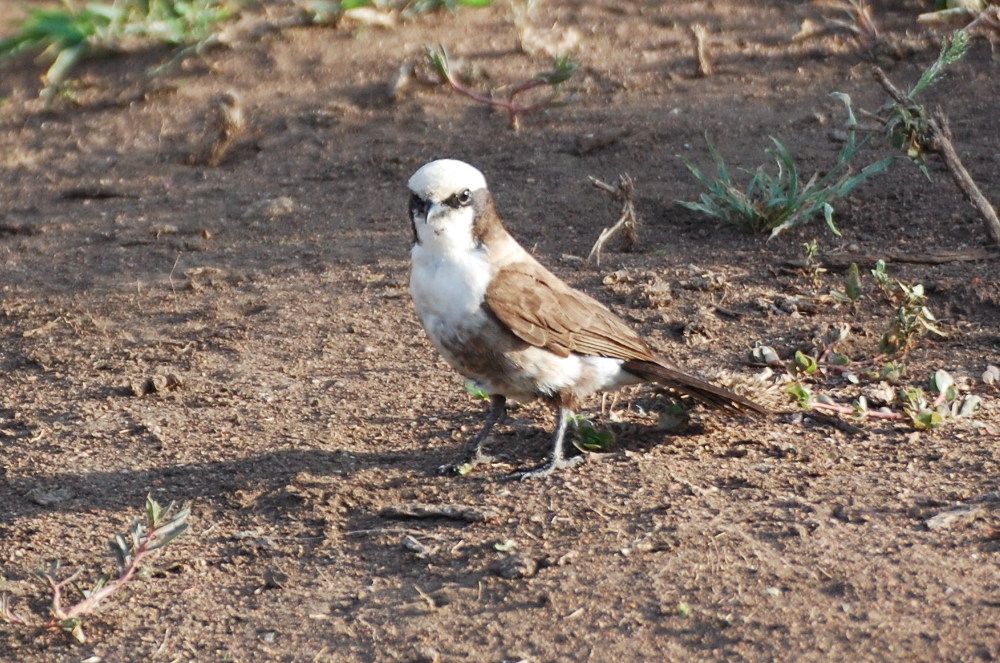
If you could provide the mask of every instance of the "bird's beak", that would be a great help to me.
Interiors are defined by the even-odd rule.
[[[410,201],[410,210],[411,219],[415,220],[421,218],[427,223],[429,211],[432,205],[430,201],[425,200],[413,194]]]
[[[440,203],[434,202],[429,202],[425,211],[425,221],[429,224],[451,208]]]

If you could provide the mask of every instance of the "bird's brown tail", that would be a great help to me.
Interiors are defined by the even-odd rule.
[[[657,383],[672,391],[691,397],[705,405],[731,416],[752,416],[757,417],[768,416],[772,414],[767,408],[727,389],[720,387],[671,367],[650,361],[630,360],[623,364],[624,369],[645,380]]]

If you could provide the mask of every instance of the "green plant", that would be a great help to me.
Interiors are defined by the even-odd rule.
[[[888,330],[881,338],[879,346],[880,352],[890,355],[899,353],[904,354],[912,348],[917,337],[930,333],[940,337],[947,337],[946,333],[938,328],[936,318],[925,304],[926,298],[922,284],[907,285],[897,280],[891,279],[887,274],[884,261],[879,260],[871,271],[885,295],[896,308]]]
[[[466,393],[474,398],[481,400],[489,400],[490,396],[478,386],[476,382],[472,380],[465,380],[464,387]]]
[[[598,430],[593,423],[581,415],[573,415],[572,422],[576,430],[573,440],[574,446],[582,452],[607,452],[613,445],[615,441],[615,435],[610,430]]]
[[[981,400],[978,396],[970,394],[962,397],[958,388],[950,374],[943,370],[937,370],[929,380],[931,395],[931,401],[920,387],[907,390],[903,393],[904,402],[904,410],[917,430],[928,430],[940,426],[945,420],[971,416],[980,408]]]
[[[936,320],[925,304],[926,298],[921,284],[907,285],[889,276],[884,261],[878,261],[871,272],[879,288],[893,309],[888,331],[881,337],[877,354],[868,358],[854,358],[840,347],[850,335],[850,325],[833,325],[814,341],[815,351],[796,349],[789,360],[782,361],[774,349],[759,342],[750,350],[751,361],[784,371],[785,393],[803,408],[852,416],[862,419],[909,420],[917,430],[934,428],[947,420],[972,416],[979,407],[979,398],[971,395],[962,398],[947,371],[939,370],[931,377],[931,398],[920,388],[902,388],[897,398],[890,386],[900,383],[907,374],[902,360],[920,336],[930,333],[943,336],[944,332],[936,327]],[[861,394],[849,405],[837,403],[829,395],[815,392],[815,385],[824,379],[838,377],[855,386],[865,381],[879,383],[872,388],[879,401],[902,404],[902,412],[887,406],[872,410],[865,395]],[[861,276],[856,264],[851,264],[844,291],[831,293],[839,300],[856,304],[862,294]],[[982,378],[987,385],[994,376],[989,370]]]
[[[516,131],[520,126],[520,117],[524,114],[561,104],[565,101],[560,95],[559,86],[569,80],[578,71],[578,66],[572,58],[564,55],[555,59],[552,69],[538,73],[528,80],[515,85],[509,89],[505,98],[484,95],[474,91],[463,84],[453,70],[449,54],[443,45],[425,47],[426,58],[433,70],[438,73],[448,85],[458,92],[480,103],[502,108],[508,112],[512,128]],[[541,100],[530,104],[519,103],[516,98],[527,92],[542,87],[549,87],[553,89],[552,93]]]
[[[819,286],[822,281],[822,277],[828,270],[818,261],[818,257],[820,250],[819,242],[816,238],[802,245],[805,258],[805,270],[815,286]]]
[[[23,617],[12,610],[8,595],[0,595],[0,620],[14,625],[50,631],[61,631],[81,643],[85,641],[82,625],[82,618],[95,612],[101,602],[110,597],[135,577],[145,556],[154,551],[167,545],[187,530],[190,508],[184,508],[175,512],[175,503],[171,502],[164,510],[150,495],[146,499],[145,519],[136,518],[127,533],[117,533],[109,545],[118,565],[118,574],[114,578],[109,574],[102,575],[89,590],[81,589],[76,581],[83,571],[78,571],[62,579],[58,578],[61,567],[60,560],[54,560],[48,568],[36,570],[36,575],[45,582],[51,593],[50,617],[46,622]],[[81,594],[81,599],[71,606],[63,606],[64,592],[69,587]]]
[[[916,96],[939,80],[947,67],[962,59],[967,52],[969,45],[969,34],[963,30],[957,30],[951,39],[943,42],[938,58],[924,71],[918,80],[906,94],[903,99],[891,102],[884,106],[879,113],[879,117],[883,124],[886,137],[893,146],[903,151],[921,170],[929,180],[930,175],[924,162],[924,157],[927,152],[933,152],[932,119],[927,109],[916,101]]]
[[[37,53],[52,62],[44,78],[43,96],[51,97],[54,91],[81,60],[92,55],[120,50],[129,39],[150,40],[176,46],[199,43],[209,38],[215,31],[217,24],[233,16],[239,0],[115,0],[111,2],[90,2],[81,8],[72,0],[63,0],[63,8],[33,9],[16,34],[0,41],[0,58],[8,58],[24,53]]]
[[[890,143],[902,150],[929,179],[929,172],[924,164],[925,154],[937,155],[944,164],[960,192],[979,214],[993,242],[1000,246],[1000,216],[973,179],[963,163],[954,145],[948,118],[941,109],[931,113],[914,99],[917,95],[940,78],[945,68],[961,59],[968,50],[970,38],[967,28],[955,32],[950,40],[944,40],[937,59],[922,74],[915,85],[906,94],[897,88],[882,69],[874,67],[873,75],[892,100],[882,108],[876,116],[884,125],[884,131]]]
[[[895,158],[890,157],[868,165],[856,174],[851,174],[850,163],[871,138],[870,134],[859,141],[856,136],[857,124],[849,96],[842,93],[833,93],[847,108],[847,137],[835,164],[823,174],[815,173],[807,180],[803,180],[791,154],[777,138],[771,137],[773,148],[765,151],[775,160],[776,170],[773,174],[762,165],[753,171],[746,186],[739,185],[731,175],[725,161],[712,142],[708,140],[709,152],[716,166],[717,175],[713,178],[682,156],[684,162],[692,173],[708,191],[701,194],[697,202],[679,202],[685,207],[754,233],[770,232],[772,238],[789,229],[810,221],[817,214],[822,214],[832,232],[840,234],[834,222],[832,201],[847,195],[863,181],[885,170]]]

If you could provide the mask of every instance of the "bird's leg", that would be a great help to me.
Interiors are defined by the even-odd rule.
[[[533,468],[513,473],[511,477],[523,480],[546,477],[559,469],[571,467],[584,459],[582,455],[567,459],[564,455],[564,438],[568,425],[572,419],[573,411],[561,404],[558,408],[558,420],[556,429],[553,435],[551,452],[549,460]]]
[[[506,397],[502,395],[490,395],[491,406],[484,425],[480,432],[468,443],[463,460],[454,464],[447,464],[438,468],[438,474],[464,474],[477,465],[494,462],[496,458],[485,451],[484,444],[495,424],[503,419],[506,413]]]

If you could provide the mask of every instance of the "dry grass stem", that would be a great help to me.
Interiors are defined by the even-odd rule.
[[[713,75],[713,70],[709,56],[707,43],[708,31],[702,24],[692,24],[691,30],[695,46],[695,50],[698,66],[698,75],[706,77]]]

